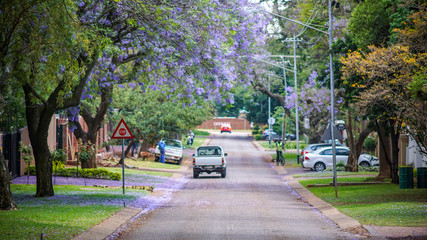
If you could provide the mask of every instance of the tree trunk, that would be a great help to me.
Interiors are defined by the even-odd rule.
[[[125,151],[124,155],[126,159],[126,157],[129,153],[131,149],[131,146],[137,141],[134,139],[132,139],[127,146],[125,150]],[[123,152],[120,157],[121,157],[120,160],[117,165],[119,165],[123,164]]]
[[[140,151],[140,152],[145,151],[143,152],[148,152],[150,145],[147,143],[149,142],[143,139],[141,144]]]
[[[356,154],[357,156],[356,146],[354,138],[353,127],[353,117],[350,109],[347,113],[347,121],[346,127],[348,144],[350,149],[350,151],[346,166],[345,167],[346,171],[351,172],[357,172],[358,170],[358,163]]]
[[[346,128],[348,136],[348,142],[350,149],[350,153],[348,159],[347,165],[345,166],[346,170],[346,171],[353,172],[357,172],[358,170],[358,160],[363,150],[363,145],[365,140],[368,136],[373,130],[372,125],[371,123],[367,125],[365,129],[363,129],[358,138],[356,142],[355,143],[353,128],[353,120],[352,115],[350,110],[347,115],[348,117],[348,123]]]
[[[107,87],[103,87],[101,91],[101,101],[98,107],[97,106],[97,111],[95,115],[93,115],[89,108],[82,104],[82,108],[80,113],[84,120],[88,128],[87,132],[84,131],[78,120],[74,122],[77,128],[74,133],[77,139],[82,139],[83,144],[89,142],[95,145],[97,137],[97,134],[103,123],[105,119],[105,115],[110,105],[110,100],[112,95],[113,89],[113,85]],[[82,168],[97,168],[96,159],[96,151],[88,162],[82,164]]]
[[[17,209],[17,205],[14,200],[10,188],[10,175],[8,171],[7,165],[2,152],[0,150],[0,210],[13,210]],[[0,77],[0,114],[3,113],[4,107],[6,103],[2,94],[4,89],[5,89],[9,79],[9,74],[1,68],[1,72],[4,75]],[[4,61],[0,61],[0,66],[5,66]]]
[[[4,159],[3,154],[4,153],[0,152],[0,210],[15,210],[17,209],[17,205],[14,200],[10,189],[10,175],[7,168],[6,164],[6,160]]]
[[[52,179],[52,165],[48,143],[48,133],[52,115],[54,113],[52,109],[43,105],[32,105],[31,100],[28,96],[27,89],[23,88],[26,93],[26,112],[29,137],[32,145],[35,162],[37,178],[37,184],[36,197],[54,196],[54,193]]]
[[[390,178],[391,176],[391,159],[390,152],[391,154],[390,143],[390,136],[385,134],[387,126],[386,127],[384,123],[381,127],[376,119],[375,121],[377,128],[379,139],[379,147],[380,151],[379,160],[379,176],[377,177],[384,178]]]
[[[392,156],[391,161],[392,159],[391,166],[391,173],[392,183],[397,184],[399,183],[398,166],[398,159],[399,151],[398,142],[399,144],[400,131],[392,131],[390,135],[392,145],[391,143],[392,153],[391,151]]]

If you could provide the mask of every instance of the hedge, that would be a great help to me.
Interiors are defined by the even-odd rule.
[[[104,169],[99,169],[95,168],[97,169],[79,169],[78,176],[84,178],[104,179],[109,180],[120,180],[122,176],[118,173],[114,173]],[[76,177],[77,173],[76,168],[60,168],[55,171],[53,171],[53,175],[57,176],[70,177]],[[36,175],[36,171],[35,166],[30,166],[30,174],[32,175]]]

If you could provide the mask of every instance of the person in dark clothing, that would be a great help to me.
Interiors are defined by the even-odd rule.
[[[133,158],[134,156],[135,153],[138,154],[138,144],[139,146],[138,141],[135,141],[132,146],[131,149],[131,153]]]
[[[160,154],[160,161],[161,163],[165,163],[165,143],[162,141],[160,141],[158,145],[159,146]]]

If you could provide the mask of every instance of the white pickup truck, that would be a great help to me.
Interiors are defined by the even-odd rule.
[[[183,150],[184,148],[181,141],[180,140],[172,139],[162,139],[162,140],[165,144],[165,161],[173,161],[177,163],[178,165],[181,164],[183,157]],[[157,144],[155,151],[155,161],[159,161],[160,157],[160,152],[159,147]]]
[[[213,172],[220,173],[222,178],[226,178],[226,162],[225,158],[229,154],[224,153],[223,149],[219,146],[202,146],[197,149],[196,154],[193,154],[193,177],[198,178],[200,173],[205,172],[209,174]]]

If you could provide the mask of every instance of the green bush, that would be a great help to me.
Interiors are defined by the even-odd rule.
[[[109,180],[120,180],[121,178],[121,174],[111,172],[105,169],[83,169],[79,168],[79,177],[86,178],[104,179]],[[77,173],[76,168],[57,168],[55,172],[56,177],[57,176],[68,177],[76,177]],[[36,171],[35,166],[31,166],[29,167],[30,171],[30,175],[36,175]]]
[[[379,166],[375,166],[365,167],[359,166],[358,169],[359,172],[379,172]]]
[[[371,152],[375,151],[377,143],[377,142],[374,138],[370,137],[367,137],[364,142],[363,146],[367,151]]]
[[[285,145],[285,149],[295,149],[297,148],[296,143],[297,142],[291,142],[287,141]],[[299,149],[301,150],[305,148],[306,146],[306,144],[304,143],[300,143],[299,145]]]
[[[345,171],[345,166],[338,166],[338,162],[336,168],[337,173],[338,172],[345,172],[346,170]],[[333,167],[328,167],[330,168],[327,168],[323,171],[328,172],[333,172]]]
[[[260,126],[259,125],[255,125],[253,129],[257,131],[261,130],[260,129]]]
[[[254,136],[260,133],[259,130],[253,130],[252,133],[253,137]]]
[[[256,141],[264,140],[263,139],[261,134],[260,134],[258,134],[254,136]]]
[[[345,167],[345,165],[343,161],[341,161],[335,164],[337,165],[335,166],[340,167]]]
[[[55,149],[55,150],[51,152],[51,154],[52,162],[53,162],[57,161],[63,163],[64,165],[67,159],[66,153],[61,149]]]

